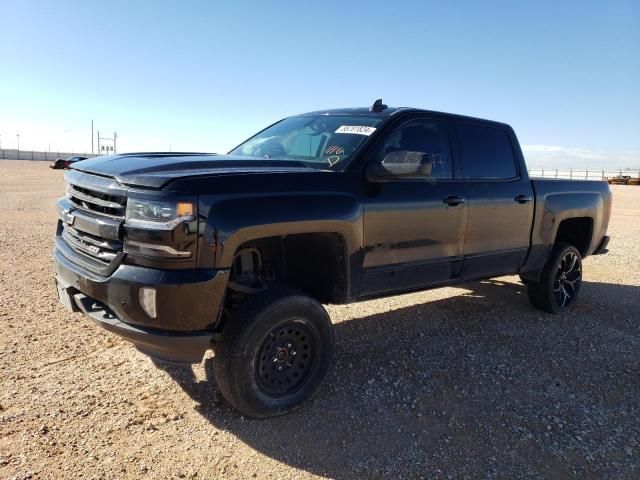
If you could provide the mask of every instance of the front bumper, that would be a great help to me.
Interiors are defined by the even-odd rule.
[[[228,270],[189,269],[185,270],[160,270],[137,266],[122,264],[108,277],[101,276],[84,269],[65,256],[63,248],[54,249],[54,263],[57,281],[61,286],[60,295],[69,295],[71,307],[79,309],[103,327],[131,342],[144,353],[163,360],[180,362],[197,363],[201,360],[212,338],[212,331],[218,320],[228,279]],[[139,291],[143,286],[156,289],[156,318],[151,318],[140,306]]]

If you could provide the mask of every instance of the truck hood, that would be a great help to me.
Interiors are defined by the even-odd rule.
[[[292,160],[273,160],[239,156],[192,153],[136,153],[95,157],[74,163],[71,169],[113,178],[122,184],[152,188],[161,188],[172,180],[198,176],[262,173],[299,172],[320,171],[306,166],[303,162]]]

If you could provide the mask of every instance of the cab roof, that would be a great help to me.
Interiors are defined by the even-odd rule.
[[[345,108],[321,110],[304,113],[300,114],[292,115],[293,117],[319,115],[356,115],[377,116],[383,118],[387,118],[399,113],[418,113],[435,114],[441,116],[453,117],[462,120],[492,124],[498,126],[505,126],[510,128],[509,124],[492,120],[450,113],[411,107],[387,107],[378,111],[373,111],[369,108],[365,107],[359,107],[357,108]]]
[[[390,116],[397,112],[402,111],[417,110],[417,109],[406,107],[388,107],[379,111],[373,111],[369,108],[361,107],[356,108],[345,108],[322,110],[304,113],[296,116],[325,115],[362,115],[386,117]]]

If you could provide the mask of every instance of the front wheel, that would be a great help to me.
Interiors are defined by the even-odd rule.
[[[333,354],[333,328],[326,310],[315,299],[288,289],[274,289],[252,296],[230,316],[222,332],[222,338],[217,346],[214,367],[215,378],[222,394],[229,403],[245,415],[258,418],[280,415],[300,407],[316,393],[330,366]]]
[[[571,245],[563,243],[558,243],[553,248],[544,268],[539,282],[528,282],[527,287],[529,299],[534,306],[549,313],[558,314],[568,310],[574,305],[579,293],[582,281],[582,271],[581,256],[577,249]]]

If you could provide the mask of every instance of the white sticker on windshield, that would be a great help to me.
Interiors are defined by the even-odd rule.
[[[334,133],[356,134],[368,136],[372,134],[376,129],[375,127],[363,126],[343,125],[338,128]]]

